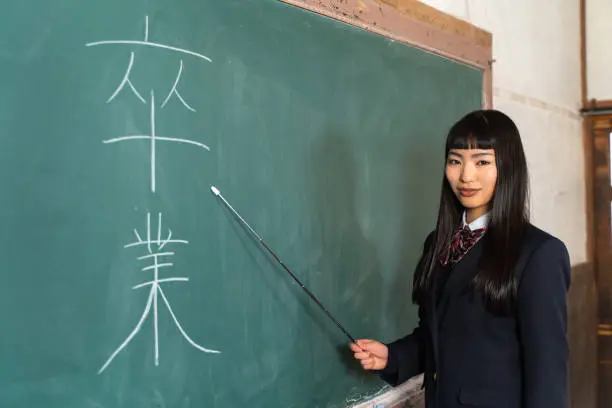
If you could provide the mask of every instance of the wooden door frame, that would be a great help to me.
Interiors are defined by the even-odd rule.
[[[598,376],[598,399],[599,407],[607,407],[612,401],[612,394],[605,385],[612,381],[612,186],[610,134],[612,133],[612,101],[602,101],[590,100],[582,111],[584,118],[584,128],[587,175],[587,186],[588,241],[588,248],[589,258],[593,265],[595,274],[598,316],[597,334]]]
[[[588,248],[589,257],[595,268],[598,290],[600,323],[612,324],[612,295],[612,274],[601,274],[602,270],[612,271],[612,179],[610,153],[610,134],[612,130],[612,101],[593,101],[588,102],[588,107],[582,110],[585,117],[584,121],[587,180],[588,201],[587,212],[589,221]],[[610,297],[611,301],[605,298]]]

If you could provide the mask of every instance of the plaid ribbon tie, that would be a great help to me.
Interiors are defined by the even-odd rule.
[[[467,225],[465,225],[455,233],[451,241],[446,256],[441,259],[442,266],[445,266],[449,263],[458,263],[468,251],[478,240],[486,230],[486,227],[478,229],[472,231]]]

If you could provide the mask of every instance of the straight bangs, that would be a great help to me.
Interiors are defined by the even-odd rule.
[[[494,149],[496,144],[496,134],[491,127],[487,118],[483,115],[472,115],[464,118],[453,126],[450,130],[447,138],[446,151],[447,155],[451,149]]]

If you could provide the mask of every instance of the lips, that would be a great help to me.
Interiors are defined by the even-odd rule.
[[[465,189],[459,188],[458,190],[459,194],[463,197],[471,197],[477,194],[480,190],[478,189]]]

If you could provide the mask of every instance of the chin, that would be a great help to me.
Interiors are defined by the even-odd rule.
[[[475,197],[465,198],[467,197],[460,197],[459,200],[462,205],[466,210],[479,208],[485,205],[482,200]]]

